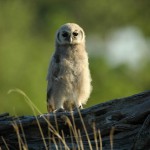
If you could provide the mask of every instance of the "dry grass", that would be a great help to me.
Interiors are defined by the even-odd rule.
[[[65,136],[64,131],[61,130],[61,133],[58,132],[60,131],[55,113],[55,121],[56,127],[54,128],[45,115],[43,115],[40,111],[35,105],[28,97],[24,92],[18,89],[13,89],[15,90],[10,90],[9,93],[14,92],[16,92],[22,95],[24,98],[27,104],[29,105],[33,112],[36,119],[37,123],[43,142],[44,146],[46,150],[50,150],[51,148],[52,142],[55,146],[55,149],[58,150],[63,150],[61,149],[70,150],[71,146],[72,147],[71,149],[78,150],[82,150],[86,149],[83,147],[88,145],[84,145],[84,143],[80,130],[76,128],[75,120],[73,114],[74,113],[71,113],[71,117],[72,121],[65,115],[62,115],[61,117],[69,127],[70,137],[71,144],[70,147],[67,145],[66,137]],[[79,109],[78,108],[78,113],[84,130],[88,144],[89,149],[92,150],[102,150],[102,139],[100,129],[97,129],[95,123],[93,123],[93,132],[95,144],[94,148],[93,149],[92,144],[85,124],[81,113]],[[21,122],[21,120],[18,128],[18,126],[15,121],[12,124],[17,134],[19,149],[22,150],[28,150],[28,147],[24,131]],[[37,112],[42,115],[40,116],[47,122],[48,126],[48,138],[45,138],[44,135],[43,130],[36,115],[36,111]],[[110,149],[113,150],[113,139],[114,129],[113,127],[110,133]],[[2,136],[3,143],[4,143],[7,150],[9,150],[9,147],[6,142],[4,138]],[[19,133],[19,128],[20,126],[22,134]]]

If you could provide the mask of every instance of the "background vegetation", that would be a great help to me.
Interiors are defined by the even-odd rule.
[[[30,108],[26,103],[21,95],[17,93],[7,94],[10,89],[18,88],[24,91],[28,96],[44,114],[46,111],[46,88],[47,84],[46,79],[47,70],[50,57],[54,49],[54,35],[59,26],[67,22],[75,22],[82,26],[86,32],[87,44],[87,48],[89,52],[90,67],[93,80],[93,91],[86,107],[108,100],[131,95],[142,91],[150,89],[150,51],[149,39],[150,35],[150,0],[128,0],[124,1],[116,0],[105,1],[107,0],[96,1],[86,0],[79,1],[79,0],[74,1],[62,0],[63,1],[54,0],[0,0],[0,113],[4,112],[8,112],[19,115],[26,114],[33,114]]]

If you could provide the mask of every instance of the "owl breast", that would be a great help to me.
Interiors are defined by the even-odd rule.
[[[75,83],[74,81],[78,82],[77,81],[77,77],[79,81],[79,79],[81,75],[82,71],[83,67],[82,69],[82,63],[84,63],[80,60],[81,61],[77,60],[73,59],[75,60],[63,58],[62,59],[60,62],[60,71],[59,75],[63,77],[63,79],[66,79],[70,81],[71,82]]]

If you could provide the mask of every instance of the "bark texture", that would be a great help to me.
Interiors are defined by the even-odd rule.
[[[0,149],[11,149],[9,150],[24,149],[40,150],[47,149],[53,150],[66,149],[77,149],[84,150],[82,149],[99,150],[111,150],[109,149],[118,150],[150,150],[150,91],[146,91],[129,97],[118,99],[113,100],[103,103],[81,110],[77,110],[73,112],[62,112],[40,115],[42,116],[24,116],[16,117],[10,116],[6,113],[0,115]]]

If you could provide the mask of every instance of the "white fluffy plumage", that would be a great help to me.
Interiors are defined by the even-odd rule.
[[[68,23],[61,26],[56,33],[55,42],[55,51],[51,59],[50,65],[49,66],[47,78],[48,82],[47,89],[47,104],[48,112],[56,111],[57,110],[62,109],[69,110],[73,109],[77,107],[81,107],[83,106],[81,105],[86,103],[90,95],[91,91],[91,77],[89,69],[88,56],[87,52],[85,48],[85,34],[82,28],[78,25],[74,23]]]

